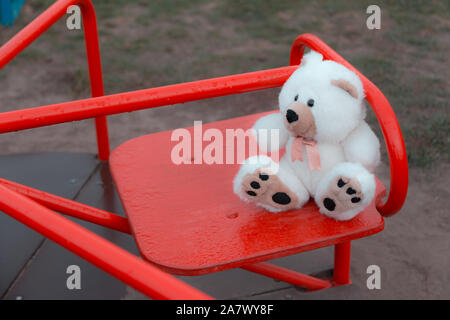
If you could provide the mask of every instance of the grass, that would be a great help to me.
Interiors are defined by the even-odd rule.
[[[448,162],[450,159],[448,149],[450,142],[450,121],[448,117],[443,117],[439,115],[435,115],[433,116],[423,116],[418,123],[412,126],[408,127],[405,131],[406,136],[410,138],[407,140],[408,158],[409,162],[421,167],[429,167],[439,161],[444,161]]]
[[[417,167],[428,168],[438,161],[449,161],[449,92],[448,41],[450,30],[448,15],[448,1],[392,0],[378,2],[382,13],[382,29],[370,32],[365,26],[366,8],[372,1],[291,0],[143,0],[132,2],[124,0],[93,0],[97,12],[106,92],[111,93],[179,82],[286,65],[291,44],[297,35],[304,32],[315,33],[346,58],[381,88],[395,109],[404,133],[410,164]],[[63,68],[67,68],[66,81],[70,82],[74,97],[89,95],[89,86],[85,64],[83,32],[68,32],[60,20],[43,39],[22,54],[18,63],[44,60],[47,54]],[[40,12],[53,1],[37,0],[30,3],[34,16]],[[14,29],[0,36],[1,43],[26,24],[27,19],[19,19]],[[369,114],[369,121],[375,126],[376,120],[373,114]]]

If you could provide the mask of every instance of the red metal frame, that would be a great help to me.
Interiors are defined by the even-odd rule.
[[[12,190],[25,196],[48,208],[61,213],[96,224],[125,233],[132,234],[127,219],[118,215],[70,200],[39,190],[29,187],[1,178],[0,179],[0,184],[5,186]]]
[[[350,265],[351,247],[351,243],[352,242],[348,241],[335,245],[334,266],[334,280],[335,284],[341,285],[350,283]]]
[[[68,7],[72,5],[79,5],[82,15],[84,33],[91,88],[91,93],[93,97],[103,96],[104,94],[102,70],[95,11],[91,1],[87,0],[61,0],[57,1],[0,48],[0,69],[12,60],[30,44],[41,35],[63,16],[65,15]],[[98,147],[98,155],[100,160],[104,161],[108,160],[110,151],[107,122],[106,117],[101,116],[95,118]]]
[[[319,279],[318,278],[306,275],[287,269],[265,262],[262,262],[242,267],[242,269],[263,275],[275,279],[293,284],[297,286],[305,287],[312,291],[317,290],[333,287],[330,281]]]
[[[45,207],[38,204],[32,200],[13,191],[3,185],[0,185],[0,210],[64,247],[121,280],[126,282],[138,290],[151,297],[159,299],[211,299],[207,295],[187,285],[181,281],[173,277],[106,240],[65,218]]]
[[[379,120],[387,147],[391,170],[391,187],[387,202],[378,204],[377,208],[382,215],[388,217],[399,211],[405,201],[408,184],[408,168],[405,148],[399,125],[390,104],[378,88],[350,64],[313,34],[301,34],[293,43],[290,60],[290,66],[216,78],[104,96],[100,55],[94,7],[90,0],[59,0],[0,48],[0,69],[8,63],[66,13],[67,6],[79,4],[82,12],[92,98],[8,112],[0,114],[0,133],[15,131],[73,121],[95,118],[99,158],[106,162],[109,157],[109,143],[106,116],[167,105],[277,87],[281,86],[297,67],[307,47],[322,53],[324,57],[341,63],[358,74],[363,82],[367,98]],[[56,213],[53,210],[125,233],[131,233],[127,220],[123,217],[0,178],[0,210],[137,289],[153,298],[174,299],[209,299],[210,297],[193,288]],[[335,258],[334,277],[330,280],[319,279],[266,263],[247,265],[240,268],[314,290],[350,283],[350,241],[335,245]]]

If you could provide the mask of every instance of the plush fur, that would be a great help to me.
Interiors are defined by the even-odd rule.
[[[250,159],[244,163],[234,180],[234,191],[241,199],[252,202],[272,212],[278,212],[301,207],[313,196],[322,213],[337,220],[350,220],[371,203],[375,194],[375,179],[372,173],[380,160],[379,140],[364,120],[366,113],[362,83],[356,74],[336,62],[324,60],[321,54],[313,51],[305,55],[300,66],[284,84],[279,95],[279,112],[260,118],[254,125],[253,129],[279,130],[279,149],[286,148],[286,152],[276,170],[268,170],[274,166],[273,159],[263,156]],[[311,170],[305,145],[302,146],[303,161],[298,160],[292,161],[292,142],[298,137],[316,141],[320,157],[321,169]],[[270,146],[270,139],[256,138],[262,151],[273,152],[276,146]]]

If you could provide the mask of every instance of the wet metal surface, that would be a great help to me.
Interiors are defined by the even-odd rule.
[[[199,159],[198,163],[176,164],[172,158],[177,142],[171,142],[172,130],[131,139],[115,149],[110,158],[111,172],[142,256],[167,272],[182,275],[200,275],[235,268],[243,265],[291,255],[336,244],[341,242],[369,236],[382,230],[385,222],[375,208],[378,196],[383,194],[384,188],[381,183],[377,183],[376,199],[354,219],[343,222],[328,218],[319,213],[318,207],[312,200],[301,208],[276,214],[241,200],[233,192],[233,180],[240,167],[238,161],[230,161],[234,164],[211,165]],[[222,137],[226,137],[229,129],[246,130],[262,115],[257,114],[202,125],[204,132],[210,129],[220,130]],[[232,139],[226,139],[217,152],[219,158],[227,154],[238,155],[238,144]],[[186,128],[194,142],[194,157],[201,157],[203,152],[196,152],[196,132],[202,129]]]

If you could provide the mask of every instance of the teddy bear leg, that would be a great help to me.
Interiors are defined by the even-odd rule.
[[[321,213],[337,220],[348,220],[353,218],[372,202],[375,194],[376,185],[374,175],[372,174],[359,163],[344,162],[337,165],[321,179],[317,188],[314,199],[319,208]]]
[[[237,175],[234,180],[234,191],[239,197],[245,201],[252,202],[272,212],[279,212],[301,207],[311,197],[301,181],[295,175],[284,156],[278,165],[270,158],[266,156],[255,156],[247,159],[242,165]]]

